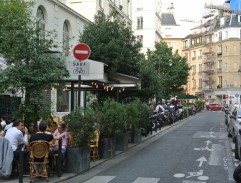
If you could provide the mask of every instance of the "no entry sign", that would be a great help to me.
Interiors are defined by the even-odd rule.
[[[81,61],[88,59],[91,53],[91,51],[88,45],[84,43],[79,43],[81,44],[76,45],[73,51],[73,53],[76,59],[80,60]]]

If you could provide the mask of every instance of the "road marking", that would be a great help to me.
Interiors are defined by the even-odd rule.
[[[195,181],[189,180],[185,180],[181,183],[205,183],[207,182],[199,181]]]
[[[222,165],[222,161],[224,160],[222,160],[225,155],[225,147],[219,144],[214,144],[213,143],[212,148],[213,149],[210,154],[209,163],[207,164],[211,165],[216,166],[220,166]]]
[[[94,177],[83,183],[107,183],[111,181],[111,180],[115,178],[115,176],[94,176]]]
[[[227,172],[228,170],[229,180],[232,181],[233,181],[233,174],[235,167],[234,169],[233,160],[232,162],[233,158],[232,155],[230,151],[230,146],[228,141],[225,141],[225,145],[227,160],[228,169]]]
[[[109,182],[117,176],[95,176],[93,177],[87,181],[83,183],[107,183]],[[160,178],[153,178],[143,177],[139,177],[132,183],[158,183],[160,180]]]
[[[158,183],[160,179],[161,178],[151,178],[139,177],[132,183]]]
[[[199,166],[200,168],[205,160],[206,162],[207,160],[204,156],[200,158],[195,161],[200,161]]]

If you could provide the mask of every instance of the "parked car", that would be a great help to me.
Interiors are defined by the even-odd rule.
[[[230,122],[229,120],[227,131],[228,131],[228,137],[231,137],[234,143],[236,142],[237,137],[239,133],[239,129],[241,128],[241,105],[234,105],[232,108],[232,109],[229,114],[229,118]]]
[[[221,110],[225,107],[223,105],[219,104],[210,104],[209,106],[209,110]]]

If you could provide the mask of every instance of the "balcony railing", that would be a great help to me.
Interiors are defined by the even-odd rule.
[[[212,89],[212,87],[203,87],[202,90],[205,91],[211,91]]]
[[[212,74],[214,73],[214,70],[212,69],[207,69],[203,71],[203,73]]]

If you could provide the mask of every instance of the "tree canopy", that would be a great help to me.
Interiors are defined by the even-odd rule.
[[[54,31],[47,31],[40,28],[40,20],[34,18],[32,15],[33,2],[28,1],[16,0],[9,1],[5,0],[0,0],[0,23],[1,27],[0,32],[0,55],[5,58],[6,62],[7,68],[0,73],[0,87],[1,91],[5,91],[11,89],[12,92],[23,91],[25,99],[25,106],[31,103],[30,100],[33,95],[44,89],[49,88],[69,75],[65,65],[58,52],[58,44]]]
[[[139,41],[138,43],[131,29],[127,26],[125,22],[123,21],[114,13],[110,16],[100,15],[95,17],[95,22],[86,26],[83,32],[80,36],[80,42],[83,42],[89,45],[91,49],[91,54],[90,59],[102,62],[108,65],[107,67],[107,71],[112,72],[117,72],[129,75],[136,76],[138,69],[138,63],[140,59],[140,49],[141,45]]]
[[[172,48],[168,47],[168,46],[165,42],[155,43],[155,50],[153,51],[148,50],[147,55],[147,61],[149,62],[153,62],[155,67],[158,72],[158,74],[160,85],[159,84],[160,89],[158,94],[156,95],[161,97],[162,98],[169,99],[170,95],[174,96],[178,93],[183,90],[182,86],[188,83],[187,82],[190,68],[189,67],[187,61],[185,57],[181,57],[176,51],[173,55],[172,50]]]

